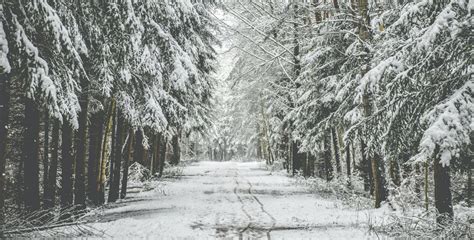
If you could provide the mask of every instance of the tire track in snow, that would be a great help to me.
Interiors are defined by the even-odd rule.
[[[241,204],[241,209],[248,219],[248,223],[246,227],[239,231],[240,236],[241,235],[249,229],[251,228],[252,222],[252,218],[251,216],[245,208],[245,204],[246,205],[243,200],[242,196],[239,195],[237,190],[240,186],[240,185],[237,179],[238,173],[238,171],[235,172],[234,180],[236,184],[236,185],[233,190],[234,194],[236,195],[238,199]]]
[[[248,192],[251,197],[259,204],[260,208],[260,210],[264,213],[270,218],[272,223],[270,228],[266,231],[267,238],[270,239],[270,234],[273,229],[276,225],[276,221],[275,217],[268,212],[265,208],[264,205],[258,197],[252,193],[252,190],[253,186],[249,180],[247,178],[246,180],[249,186]]]

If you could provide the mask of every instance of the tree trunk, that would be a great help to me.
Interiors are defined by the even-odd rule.
[[[154,155],[153,166],[152,166],[153,168],[152,175],[154,175],[158,172],[159,172],[160,159],[158,158],[160,158],[159,154],[160,156],[159,150],[160,152],[161,138],[161,134],[157,134],[155,137]]]
[[[327,133],[325,133],[323,142],[324,146],[324,156],[323,154],[324,160],[325,176],[327,181],[331,181],[333,178],[333,167],[331,163],[331,158],[330,135]]]
[[[56,189],[56,183],[58,163],[59,145],[59,137],[60,125],[59,121],[55,119],[53,125],[52,135],[51,150],[51,156],[47,183],[45,184],[44,195],[44,208],[47,209],[55,207]]]
[[[10,103],[9,75],[5,74],[1,74],[0,77],[0,226],[3,226],[5,220],[4,216],[5,204],[5,197],[6,195],[5,190],[6,180],[5,176],[6,158],[6,151],[8,131],[8,123]],[[0,238],[2,238],[2,232],[2,228],[0,228]]]
[[[104,118],[104,113],[103,111],[92,114],[90,122],[91,124],[89,128],[89,145],[88,168],[88,197],[94,204],[98,204],[98,195],[96,183],[98,175],[100,174],[101,145],[103,137],[104,125],[103,126]]]
[[[371,164],[366,154],[366,146],[365,142],[362,138],[360,141],[361,158],[362,157],[361,161],[359,165],[360,173],[364,181],[364,190],[370,192],[371,195],[373,191],[372,182],[373,184],[372,177]]]
[[[400,175],[400,168],[398,162],[396,158],[392,158],[390,161],[390,167],[389,171],[390,173],[390,177],[392,181],[392,183],[396,186],[400,186],[401,182]]]
[[[302,164],[302,159],[300,158],[300,154],[298,153],[299,149],[299,142],[297,141],[292,141],[291,147],[292,157],[291,163],[292,167],[292,173],[294,177],[297,173],[297,171],[301,170]]]
[[[335,128],[331,128],[332,140],[334,153],[334,157],[336,165],[336,170],[338,174],[341,174],[342,172],[340,158],[340,153],[338,141],[336,129]]]
[[[466,202],[468,207],[471,207],[472,205],[472,177],[473,165],[472,163],[474,159],[474,132],[471,132],[470,137],[470,144],[467,151],[468,151],[467,158],[468,156],[467,172],[468,170],[467,189],[467,194],[466,192],[467,197]]]
[[[88,97],[84,95],[80,98],[81,111],[79,117],[79,128],[77,133],[76,144],[75,151],[76,149],[75,170],[74,203],[80,210],[85,208],[86,195],[85,182],[85,165],[87,137],[87,127],[88,105]]]
[[[159,149],[159,177],[162,177],[163,172],[165,163],[167,147],[167,142],[166,138],[164,134],[161,134],[161,145]]]
[[[428,162],[425,162],[424,165],[424,174],[425,172],[424,181],[424,188],[425,206],[425,210],[428,211],[429,204],[428,191],[428,173],[429,171]]]
[[[135,141],[133,149],[133,161],[139,163],[143,165],[144,151],[142,141],[143,143],[143,134],[142,130],[138,129],[136,132],[135,137]]]
[[[50,150],[49,141],[49,127],[50,129],[49,114],[47,113],[45,114],[44,127],[44,133],[43,162],[43,188],[45,189],[48,183],[49,163],[49,148]]]
[[[128,181],[128,173],[130,160],[132,157],[131,152],[132,154],[132,148],[134,141],[134,131],[132,127],[130,127],[129,131],[128,135],[129,134],[127,143],[127,147],[126,151],[124,155],[124,160],[123,173],[121,187],[120,198],[123,199],[126,197]]]
[[[345,151],[344,149],[345,154],[346,166],[346,173],[348,178],[350,179],[351,177],[351,157],[350,148],[350,144],[346,143],[345,146]]]
[[[333,0],[334,7],[337,13],[339,10],[339,5],[338,0]]]
[[[112,151],[114,151],[113,158],[111,158],[111,170],[112,174],[110,176],[110,186],[108,198],[108,202],[115,202],[119,198],[120,182],[120,175],[122,158],[123,154],[122,153],[123,135],[124,121],[121,110],[117,108],[116,115],[116,121],[117,121],[115,129],[115,135],[113,147]]]
[[[379,208],[381,206],[381,202],[385,201],[387,198],[387,190],[385,184],[385,180],[383,175],[384,173],[383,161],[380,155],[376,153],[375,152],[371,162],[374,189],[375,203],[375,208]]]
[[[453,216],[453,212],[452,199],[450,187],[450,179],[449,166],[444,166],[440,163],[439,152],[439,146],[437,146],[435,150],[434,157],[434,176],[435,204],[438,214],[436,219],[438,224],[446,225],[452,222]]]
[[[72,143],[73,133],[72,128],[68,122],[64,122],[62,126],[62,144],[61,148],[62,158],[62,164],[61,197],[61,205],[63,208],[67,208],[71,206],[73,202],[73,182],[72,178],[73,168],[73,160]]]
[[[111,99],[111,101],[109,105],[109,109],[107,114],[106,129],[103,135],[103,140],[100,152],[101,152],[101,156],[100,160],[99,167],[96,184],[97,190],[97,200],[99,205],[105,202],[105,183],[106,179],[107,161],[107,156],[109,149],[108,139],[109,135],[113,129],[116,104],[115,99]]]
[[[40,209],[39,184],[39,130],[40,114],[35,102],[31,99],[27,97],[25,101],[25,116],[24,123],[25,129],[24,146],[23,150],[24,156],[24,202],[26,209],[32,211]]]
[[[178,165],[180,161],[180,151],[179,138],[179,134],[176,135],[172,137],[173,154],[171,160],[171,164],[174,165]],[[221,152],[222,156],[221,156],[223,159],[223,152]]]

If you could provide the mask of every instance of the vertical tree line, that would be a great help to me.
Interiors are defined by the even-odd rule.
[[[171,164],[180,164],[180,134],[208,127],[210,97],[213,86],[211,75],[214,70],[215,52],[213,46],[218,42],[211,33],[215,27],[206,14],[208,5],[188,0],[182,0],[164,3],[156,0],[136,1],[82,1],[6,0],[0,6],[0,226],[16,215],[7,210],[14,200],[10,196],[21,195],[17,210],[29,212],[61,206],[61,209],[83,210],[89,204],[98,205],[126,197],[129,165],[137,161],[161,177],[165,165],[167,149],[172,151]],[[13,144],[17,133],[21,133],[21,146]],[[9,99],[12,91],[21,100],[13,102]],[[12,79],[20,83],[21,89],[14,85]],[[196,118],[206,120],[197,123]],[[12,124],[19,119],[21,124]],[[16,158],[18,151],[22,158]]]

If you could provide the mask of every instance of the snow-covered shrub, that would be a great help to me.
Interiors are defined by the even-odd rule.
[[[377,223],[373,223],[372,231],[385,234],[391,237],[395,237],[398,239],[472,239],[473,237],[472,229],[468,220],[464,215],[456,216],[451,224],[444,226],[442,226],[436,223],[436,213],[434,208],[429,211],[413,211],[409,214],[394,211],[392,215],[390,215],[388,222],[379,224]]]
[[[146,181],[151,178],[151,173],[149,169],[137,162],[136,162],[129,166],[129,171],[128,180],[133,183],[137,183]]]
[[[366,196],[366,194],[363,190],[363,186],[359,185],[349,184],[348,179],[344,177],[336,178],[329,182],[323,179],[317,177],[305,178],[299,175],[295,178],[296,184],[304,186],[308,188],[314,193],[327,198],[335,198],[341,200],[347,208],[351,208],[359,210],[362,209],[369,209],[373,207],[372,200]],[[360,179],[359,180],[350,182],[362,182]]]
[[[165,165],[162,176],[164,178],[178,178],[182,176],[183,174],[183,166],[181,165],[170,165],[169,163],[165,163]]]

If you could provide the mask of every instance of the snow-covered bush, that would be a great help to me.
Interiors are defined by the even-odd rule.
[[[150,170],[146,167],[137,162],[135,162],[129,166],[129,170],[128,180],[133,183],[137,183],[144,182],[150,179],[151,175],[151,174]]]

